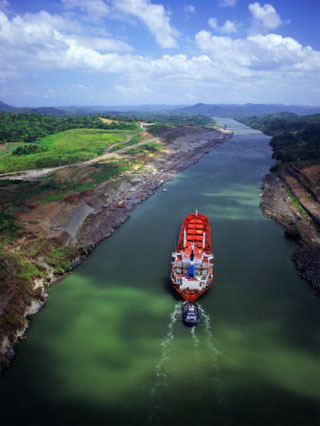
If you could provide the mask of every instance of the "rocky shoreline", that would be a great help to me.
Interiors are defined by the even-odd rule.
[[[261,208],[264,214],[282,225],[285,229],[285,235],[298,243],[300,247],[295,250],[292,257],[302,278],[309,282],[317,295],[320,296],[320,236],[318,223],[314,220],[314,216],[306,209],[316,206],[315,211],[318,209],[316,196],[310,197],[310,185],[306,185],[305,189],[299,193],[294,192],[295,204],[290,199],[290,194],[298,184],[299,177],[293,183],[290,170],[286,170],[279,173],[270,173],[264,176],[262,183],[262,195]]]
[[[231,138],[232,133],[223,129],[187,128],[176,128],[175,130],[165,131],[159,134],[159,141],[163,143],[165,148],[160,154],[141,159],[144,164],[142,170],[124,172],[116,181],[110,180],[102,183],[92,190],[66,197],[64,203],[50,203],[46,206],[36,207],[30,202],[31,209],[22,217],[27,223],[30,215],[33,223],[38,216],[40,220],[33,227],[38,231],[39,225],[46,238],[59,240],[63,246],[76,248],[72,255],[64,260],[69,262],[68,273],[84,261],[91,251],[103,240],[113,234],[116,228],[126,221],[129,217],[128,213],[144,200],[150,197],[158,188],[171,179],[178,173],[197,161],[204,155],[208,153]],[[14,347],[20,339],[24,338],[30,322],[28,318],[44,307],[48,296],[48,288],[55,282],[63,277],[63,273],[56,273],[53,267],[46,263],[43,258],[38,260],[46,271],[46,278],[35,278],[33,284],[37,294],[25,308],[20,327],[3,336],[0,342],[0,367],[7,367],[14,355]]]

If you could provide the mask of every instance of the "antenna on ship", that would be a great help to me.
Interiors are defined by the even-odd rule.
[[[197,217],[198,213],[198,209],[196,208],[195,214]]]

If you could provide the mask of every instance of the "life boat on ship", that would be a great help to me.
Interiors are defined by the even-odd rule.
[[[172,253],[173,259],[170,278],[173,286],[178,293],[187,301],[192,302],[197,299],[207,291],[211,286],[213,282],[213,256],[211,248],[211,231],[209,222],[207,217],[197,212],[186,216],[181,226],[176,251]]]

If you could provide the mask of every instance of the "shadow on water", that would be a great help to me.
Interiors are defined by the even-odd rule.
[[[199,390],[193,376],[180,378],[180,383],[175,383],[175,388],[167,386],[160,392],[153,402],[149,400],[146,407],[146,399],[141,399],[141,383],[137,383],[138,391],[135,396],[128,394],[123,396],[123,401],[111,404],[107,399],[99,404],[91,398],[75,398],[71,395],[56,400],[55,395],[60,392],[61,384],[55,378],[51,371],[47,376],[49,383],[44,385],[51,388],[51,402],[47,401],[47,395],[38,388],[33,387],[33,372],[25,377],[30,380],[25,384],[25,391],[30,392],[36,397],[32,400],[25,400],[25,404],[20,404],[19,413],[16,409],[15,398],[19,397],[21,390],[17,389],[16,395],[12,394],[1,417],[3,426],[24,425],[36,426],[51,425],[78,426],[101,425],[159,425],[222,426],[227,424],[231,426],[269,426],[272,418],[275,425],[288,426],[297,426],[306,425],[318,426],[318,407],[317,400],[299,395],[279,387],[265,385],[261,386],[255,386],[253,391],[250,379],[243,381],[232,372],[234,385],[228,393],[227,409],[232,405],[233,417],[225,422],[223,415],[225,410],[218,405],[216,399],[209,382],[203,384],[201,395],[194,394]],[[106,391],[112,387],[112,383],[106,382]],[[263,406],[257,402],[263,400]]]
[[[275,425],[287,426],[318,425],[318,398],[307,397],[273,384],[259,380],[252,383],[253,377],[242,377],[233,369],[226,369],[224,373],[232,386],[228,391],[225,407],[218,403],[216,393],[216,384],[210,380],[210,371],[208,367],[207,380],[203,382],[200,389],[195,378],[194,372],[190,371],[179,377],[179,381],[173,383],[172,371],[165,371],[166,378],[160,375],[159,380],[163,380],[163,385],[157,387],[153,397],[151,384],[148,388],[149,400],[141,381],[135,384],[135,395],[130,389],[112,404],[107,398],[99,402],[89,395],[85,398],[77,397],[65,392],[60,378],[51,371],[46,373],[46,382],[34,379],[35,369],[26,371],[24,377],[25,381],[20,388],[14,389],[6,396],[1,419],[3,425],[85,425],[168,425],[200,425],[269,426],[272,418]],[[170,329],[170,324],[177,325],[178,321],[172,321],[172,316],[168,326],[168,331],[162,342],[169,363],[174,361],[174,352],[170,354],[170,343],[179,336],[178,327]],[[16,410],[16,400],[26,393],[34,395],[32,399],[22,399],[19,404],[19,411]],[[41,359],[47,359],[51,356],[40,347],[35,347]],[[114,384],[106,379],[105,392],[111,391]],[[233,416],[225,419],[225,413],[232,406]],[[201,363],[200,339],[199,344],[193,347],[199,355]],[[160,365],[161,357],[155,368]],[[79,376],[83,373],[80,369]],[[153,386],[158,384],[153,381]],[[261,365],[261,371],[265,366]],[[150,379],[154,380],[154,374]]]
[[[182,301],[181,297],[173,287],[172,288],[171,282],[169,278],[163,278],[162,282],[162,286],[165,291],[175,300],[178,301]]]

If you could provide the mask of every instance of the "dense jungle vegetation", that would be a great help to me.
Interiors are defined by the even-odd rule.
[[[109,124],[100,120],[98,116],[64,117],[60,117],[48,115],[34,114],[19,114],[2,112],[0,115],[0,143],[11,142],[33,142],[47,136],[67,130],[83,128],[89,129],[122,130],[137,130],[137,125],[131,118],[119,117],[111,117],[115,121]]]
[[[143,121],[152,123],[156,123],[161,126],[165,125],[180,126],[212,126],[217,123],[210,117],[205,115],[182,113],[184,114],[174,114],[162,112],[125,112],[123,113],[118,113],[123,117],[131,118],[136,121]]]
[[[239,121],[251,127],[259,130],[268,135],[273,136],[270,143],[274,151],[273,157],[279,162],[278,165],[283,164],[300,164],[304,166],[320,163],[320,114],[301,116],[291,113],[282,113],[278,114],[266,114],[261,116],[241,117],[235,118]]]
[[[0,143],[11,142],[34,142],[47,136],[67,130],[83,128],[89,129],[122,130],[137,130],[138,127],[135,121],[145,121],[155,123],[161,126],[165,125],[178,126],[211,126],[216,123],[208,116],[184,114],[175,115],[164,113],[119,113],[116,115],[105,114],[86,116],[70,116],[60,117],[51,115],[31,114],[23,114],[4,112],[0,112]],[[109,124],[102,121],[99,117],[106,118],[114,121]]]

